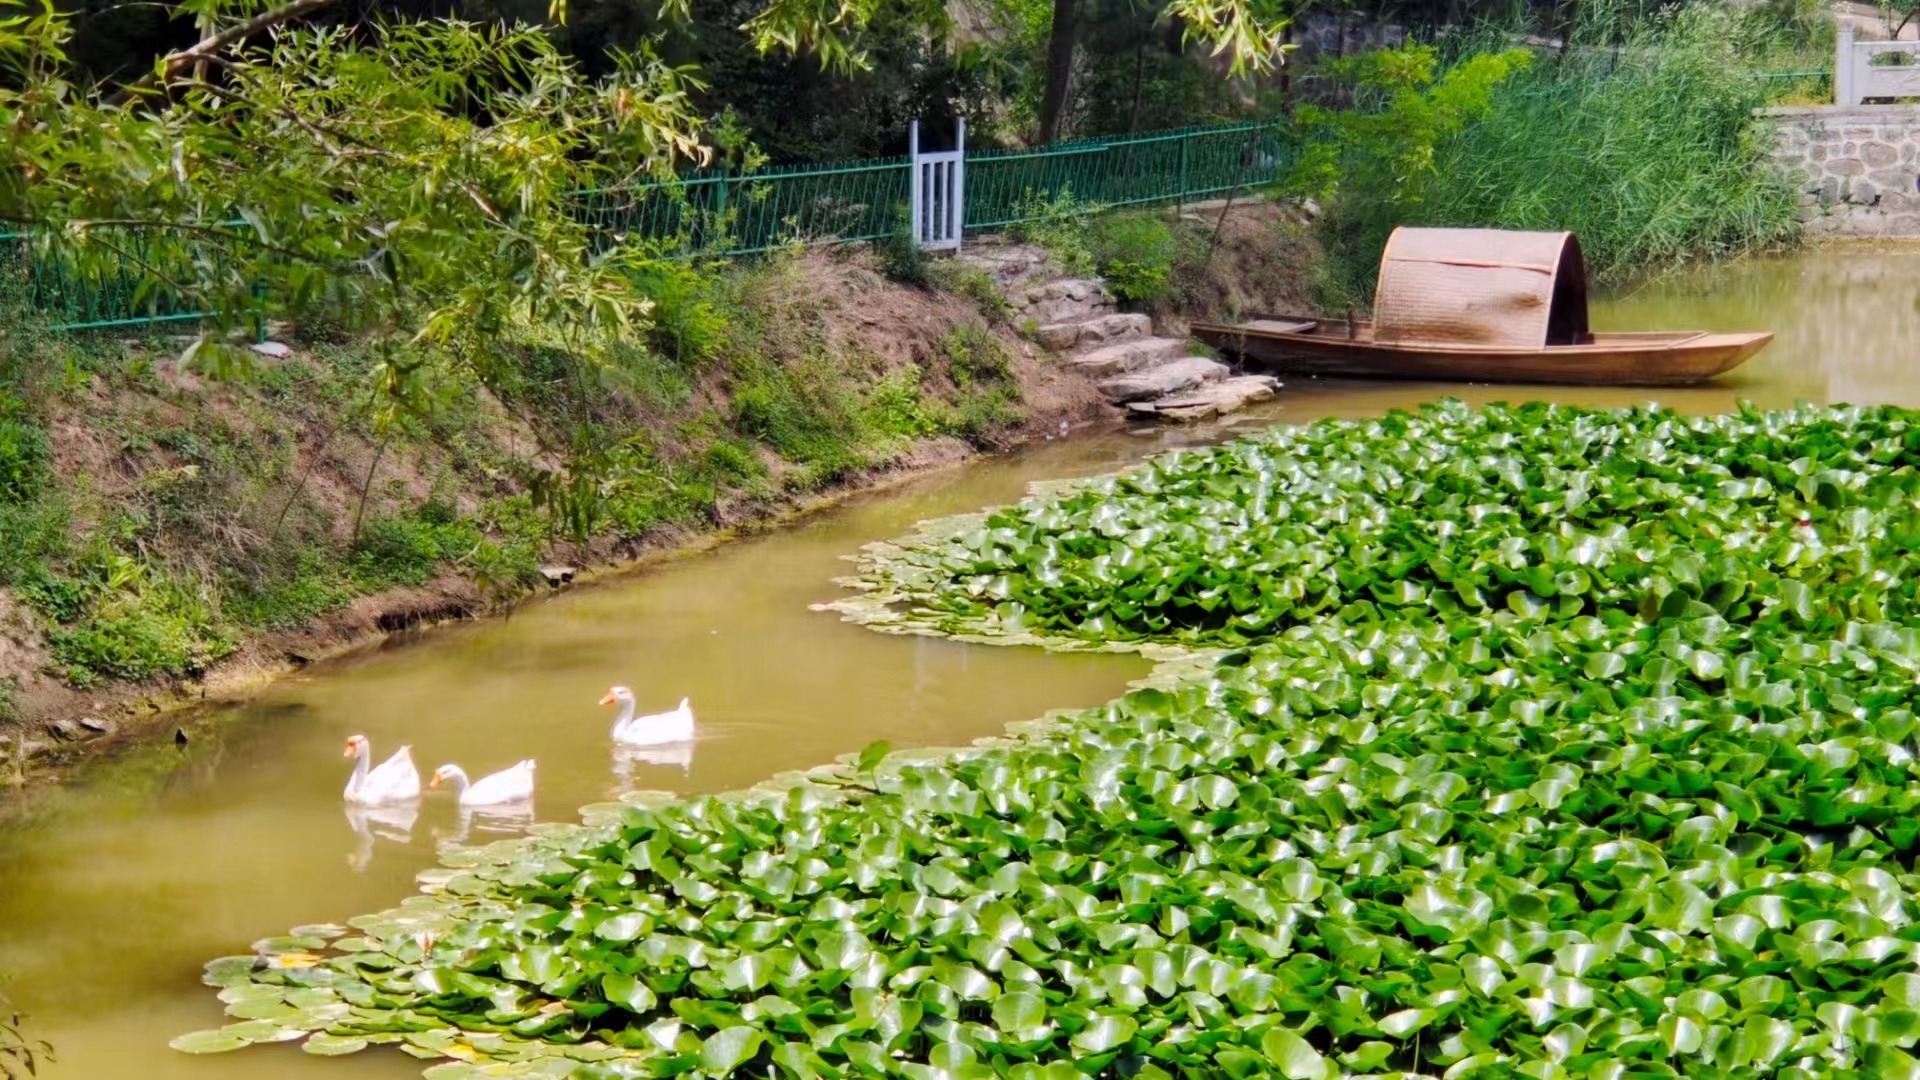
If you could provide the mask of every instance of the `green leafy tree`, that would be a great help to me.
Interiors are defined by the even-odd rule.
[[[579,192],[620,186],[708,161],[699,71],[664,59],[649,40],[595,57],[604,74],[590,77],[545,26],[432,19],[329,22],[334,0],[180,0],[164,9],[198,40],[158,58],[142,76],[100,83],[70,56],[74,20],[48,0],[0,0],[0,221],[34,236],[34,258],[95,278],[134,272],[141,296],[212,313],[187,359],[216,376],[242,372],[250,354],[234,345],[239,332],[259,320],[323,312],[365,334],[382,361],[374,374],[385,416],[424,411],[474,386],[500,391],[515,377],[515,344],[556,345],[589,366],[646,323],[651,305],[642,285],[655,254],[609,237],[580,214]],[[871,64],[876,27],[889,36],[944,33],[949,17],[939,0],[767,0],[747,10],[738,27],[761,51],[811,57],[825,70],[848,75]],[[1278,16],[1250,0],[1173,0],[1163,14],[1244,73],[1276,60]],[[590,478],[555,476],[547,488],[559,502],[594,489]],[[666,0],[656,15],[661,26],[689,18],[691,0]],[[565,19],[565,0],[557,0],[550,18]]]
[[[1277,67],[1287,46],[1284,38],[1290,7],[1284,0],[1166,0],[1161,4],[1148,6],[1158,21],[1179,28],[1182,44],[1200,47],[1217,61],[1224,61],[1232,77],[1263,74]],[[1063,132],[1074,68],[1074,57],[1092,9],[1092,0],[1050,0],[1043,60],[1043,85],[1037,113],[1037,131],[1040,142],[1052,142]]]
[[[1476,54],[1440,72],[1437,50],[1425,45],[1410,45],[1329,62],[1328,69],[1355,87],[1356,93],[1374,107],[1338,110],[1304,105],[1296,114],[1302,152],[1281,185],[1292,194],[1315,198],[1328,207],[1322,224],[1335,286],[1341,295],[1328,300],[1359,301],[1371,292],[1378,255],[1393,228],[1413,217],[1413,206],[1427,197],[1437,150],[1493,108],[1495,90],[1533,63],[1525,49]]]
[[[1419,198],[1420,181],[1431,173],[1436,146],[1491,109],[1495,89],[1532,63],[1531,53],[1519,49],[1474,55],[1440,73],[1438,51],[1431,46],[1415,44],[1329,61],[1325,66],[1332,76],[1352,83],[1361,95],[1381,101],[1381,108],[1339,109],[1302,106],[1297,121],[1309,137],[1289,184],[1299,192],[1325,200],[1350,189],[1359,197],[1390,202]]]
[[[236,361],[221,332],[254,316],[260,303],[275,314],[324,306],[350,314],[389,350],[381,381],[395,405],[412,406],[449,375],[496,379],[497,339],[537,327],[590,351],[595,342],[631,329],[648,307],[625,280],[632,249],[599,250],[570,205],[578,189],[623,183],[704,153],[687,96],[693,77],[641,54],[625,57],[617,76],[590,84],[536,29],[403,21],[353,32],[340,28],[288,31],[263,44],[189,50],[160,61],[149,78],[119,92],[70,82],[63,74],[66,19],[48,10],[11,19],[0,30],[0,58],[12,87],[0,91],[0,124],[12,133],[0,182],[0,218],[36,230],[42,258],[104,271],[108,262],[136,267],[145,289],[169,291],[215,315],[191,357],[215,371]]]

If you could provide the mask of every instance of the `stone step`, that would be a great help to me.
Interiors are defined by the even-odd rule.
[[[1132,403],[1127,407],[1136,413],[1177,421],[1197,421],[1236,411],[1249,403],[1271,398],[1281,384],[1270,376],[1254,375],[1233,377],[1153,401]]]
[[[1034,327],[1087,320],[1111,313],[1114,309],[1111,301],[1097,297],[1082,299],[1059,297],[1042,299],[1024,307],[1014,306],[1011,311],[1012,321],[1017,325]]]
[[[1049,299],[1068,299],[1080,301],[1097,300],[1110,301],[1103,282],[1096,279],[1078,278],[1054,280],[1028,289],[1025,299],[1028,304],[1036,303]]]
[[[1142,338],[1151,333],[1151,318],[1143,314],[1109,313],[1071,321],[1040,326],[1033,336],[1037,343],[1053,351],[1065,351],[1077,348],[1086,348],[1105,343]]]
[[[1208,357],[1187,356],[1106,380],[1098,384],[1098,388],[1109,401],[1119,404],[1162,398],[1227,378],[1229,371],[1227,366]]]
[[[1051,281],[1029,287],[1021,291],[1010,292],[1007,297],[1015,323],[1029,323],[1039,326],[1085,320],[1108,313],[1112,310],[1113,300],[1099,280],[1070,278]]]
[[[1065,359],[1069,365],[1093,378],[1110,378],[1157,365],[1183,356],[1187,345],[1183,340],[1168,338],[1146,338],[1102,345],[1090,350],[1070,355]]]

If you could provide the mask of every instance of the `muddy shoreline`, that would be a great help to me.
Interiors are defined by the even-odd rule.
[[[526,589],[507,597],[486,598],[470,579],[449,573],[422,587],[394,589],[364,597],[311,625],[255,637],[197,678],[180,677],[72,691],[65,702],[38,701],[9,729],[0,727],[1,816],[19,812],[37,790],[62,783],[63,775],[166,738],[192,741],[197,718],[214,709],[250,701],[294,673],[333,670],[390,649],[406,647],[445,627],[489,619],[503,619],[559,593],[618,584],[663,565],[792,524],[842,504],[995,455],[1015,452],[1036,442],[1112,429],[1126,423],[1118,410],[1103,405],[1090,409],[1082,398],[1051,409],[1035,409],[1015,439],[987,452],[950,438],[925,439],[900,461],[852,475],[822,491],[767,500],[744,501],[718,509],[711,530],[667,529],[633,542],[600,541],[570,548],[566,579]],[[53,733],[57,727],[80,737],[65,740]]]

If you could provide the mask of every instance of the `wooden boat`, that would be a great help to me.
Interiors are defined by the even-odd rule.
[[[1772,341],[1772,333],[1651,332],[1594,334],[1589,328],[1584,261],[1573,234],[1488,230],[1400,228],[1392,236],[1383,255],[1373,322],[1284,315],[1262,315],[1240,324],[1195,323],[1192,336],[1247,362],[1305,374],[1454,381],[1594,385],[1680,385],[1708,380],[1741,364]]]
[[[1685,385],[1710,379],[1738,366],[1772,341],[1772,333],[1643,332],[1590,334],[1586,343],[1537,347],[1378,341],[1371,322],[1339,320],[1274,314],[1235,325],[1195,323],[1189,333],[1219,350],[1276,370],[1324,376],[1502,383],[1594,385]]]

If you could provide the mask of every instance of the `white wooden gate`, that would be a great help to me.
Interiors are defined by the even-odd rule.
[[[910,190],[910,216],[915,240],[921,248],[928,250],[959,250],[961,243],[964,221],[965,120],[957,121],[956,147],[951,151],[923,153],[920,148],[918,120],[911,122],[909,132]]]
[[[1843,22],[1837,30],[1834,78],[1835,105],[1856,106],[1867,100],[1890,100],[1920,96],[1920,41],[1856,41],[1853,25]]]

